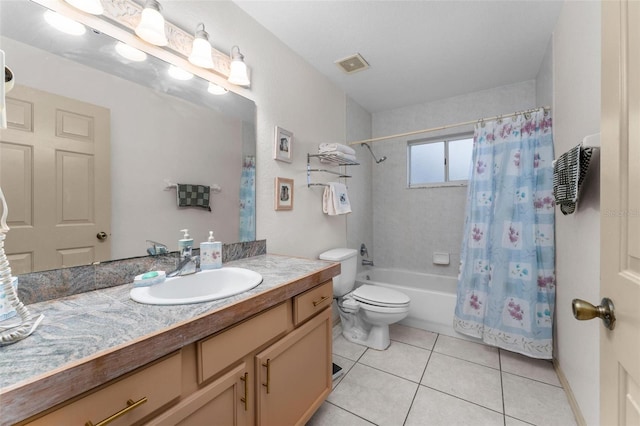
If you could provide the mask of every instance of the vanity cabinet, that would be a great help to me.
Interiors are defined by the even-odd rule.
[[[332,384],[331,365],[331,351],[332,327],[331,321],[332,281],[327,281],[248,319],[192,344],[63,404],[27,423],[32,426],[66,424],[96,425],[112,416],[116,416],[109,425],[139,425],[169,426],[180,425],[263,426],[304,425],[330,393]]]
[[[182,351],[178,351],[146,366],[140,368],[122,378],[111,382],[95,391],[75,399],[63,406],[29,423],[32,426],[71,425],[98,425],[106,419],[117,414],[116,418],[108,424],[115,426],[132,425],[176,399],[180,396],[180,392],[182,361]]]
[[[331,341],[332,337],[331,310],[332,282],[328,281],[240,324],[197,342],[197,381],[203,387],[148,423],[150,425],[234,425],[243,426],[255,424],[265,426],[303,425],[319,407],[331,391],[332,381]]]
[[[278,425],[295,425],[304,424],[314,413],[331,391],[332,384],[331,339],[331,309],[325,308],[321,313],[260,353],[255,358],[257,393],[256,424],[261,426]]]

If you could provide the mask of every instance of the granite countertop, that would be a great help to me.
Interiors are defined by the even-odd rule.
[[[140,304],[129,299],[130,284],[78,294],[60,299],[28,305],[32,314],[44,314],[45,318],[33,335],[15,344],[0,347],[0,424],[12,424],[185,346],[290,298],[331,278],[339,273],[339,264],[322,261],[267,254],[230,262],[223,265],[246,268],[258,272],[263,276],[263,282],[255,288],[244,293],[222,300],[188,305],[160,306]]]

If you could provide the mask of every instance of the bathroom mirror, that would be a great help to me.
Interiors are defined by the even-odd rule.
[[[115,50],[116,40],[89,28],[83,36],[66,35],[45,23],[43,7],[30,1],[3,1],[0,5],[0,49],[5,51],[7,64],[15,73],[16,87],[24,86],[108,109],[110,122],[109,178],[111,185],[109,229],[104,230],[110,244],[109,257],[95,260],[119,259],[147,255],[148,239],[165,244],[170,251],[176,251],[181,229],[187,229],[197,245],[213,231],[216,239],[226,243],[255,239],[255,103],[231,91],[218,96],[208,92],[208,82],[196,76],[187,81],[177,80],[168,75],[169,64],[148,55],[146,61],[138,62],[120,56]],[[177,207],[175,183],[220,186],[221,192],[210,192],[211,209]],[[11,223],[11,210],[22,211],[24,199],[12,200],[7,163],[10,157],[0,151],[0,165],[5,165],[0,172],[0,181],[8,201],[10,231],[7,235],[7,248],[12,237],[19,238],[23,223]],[[25,262],[11,262],[15,273],[29,272],[26,265],[34,263],[27,257]],[[20,144],[3,136],[0,144]],[[39,162],[32,159],[35,176]],[[34,267],[32,271],[51,269]]]

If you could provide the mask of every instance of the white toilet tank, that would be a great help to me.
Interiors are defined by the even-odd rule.
[[[352,291],[354,287],[357,268],[357,250],[345,248],[336,248],[322,253],[318,256],[322,260],[326,260],[341,263],[341,273],[337,276],[333,278],[333,293],[335,297],[341,297]]]

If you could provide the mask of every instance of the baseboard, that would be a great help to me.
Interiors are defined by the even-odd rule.
[[[587,424],[583,416],[567,379],[559,365],[557,359],[553,359],[553,365],[562,386],[567,396],[569,403],[574,415],[576,422],[578,426],[586,426]]]

